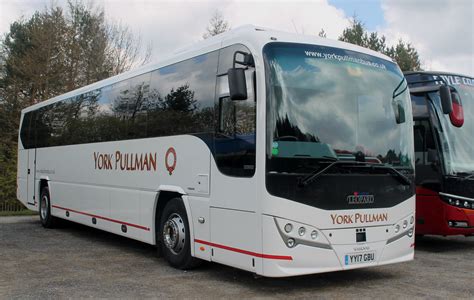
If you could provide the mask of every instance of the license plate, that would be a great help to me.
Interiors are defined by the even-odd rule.
[[[350,265],[366,263],[374,262],[375,260],[375,252],[373,251],[371,252],[364,252],[360,253],[346,254],[345,257],[344,262],[345,260],[345,265]]]

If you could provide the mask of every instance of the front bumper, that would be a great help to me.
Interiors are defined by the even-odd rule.
[[[262,276],[278,277],[302,275],[375,266],[412,260],[414,256],[414,234],[408,235],[408,230],[413,228],[414,224],[394,233],[394,226],[390,225],[366,227],[365,230],[368,238],[366,242],[356,242],[356,228],[349,228],[318,230],[318,239],[312,243],[303,241],[312,239],[309,237],[303,238],[299,236],[297,229],[302,225],[296,222],[292,233],[287,234],[281,230],[277,230],[276,226],[284,227],[286,220],[267,215],[263,215],[263,253],[278,253],[287,255],[292,258],[288,260],[264,259]],[[347,261],[347,255],[359,254],[372,253],[376,256],[372,262],[352,264]],[[293,237],[298,239],[293,247],[288,247],[285,239]],[[310,234],[314,227],[303,224],[307,229],[305,234]]]

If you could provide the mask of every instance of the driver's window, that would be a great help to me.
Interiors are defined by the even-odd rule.
[[[216,103],[218,114],[215,139],[215,155],[217,166],[222,173],[227,175],[241,177],[251,177],[255,172],[255,149],[256,127],[256,113],[254,72],[254,68],[250,67],[246,69],[247,94],[248,96],[247,100],[237,100],[233,101],[229,98],[227,70],[232,67],[233,55],[236,51],[250,52],[247,48],[241,45],[235,45],[220,50]]]

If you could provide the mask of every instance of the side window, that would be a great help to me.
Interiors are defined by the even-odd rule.
[[[48,112],[50,119],[50,133],[51,135],[49,139],[49,146],[59,146],[66,142],[63,138],[65,136],[64,123],[66,119],[65,110],[65,101],[61,101],[47,106],[48,108]]]
[[[217,66],[218,52],[216,51],[202,55],[168,66],[164,67],[152,72],[148,99],[144,103],[148,110],[147,133],[147,137],[154,137],[185,134],[192,134],[209,136],[213,132],[214,124],[214,101]],[[211,139],[208,136],[208,145]]]
[[[415,120],[414,125],[414,133],[415,155],[415,161],[417,165],[431,165],[430,155],[434,155],[436,152],[436,145],[434,139],[432,130],[428,119],[421,119],[419,120]]]
[[[94,138],[94,142],[103,142],[119,140],[122,136],[123,124],[116,115],[114,103],[117,96],[118,98],[117,86],[120,86],[120,83],[114,85],[110,85],[102,88],[92,95],[90,95],[97,103],[97,110],[89,116],[91,124],[91,127],[95,133]],[[115,91],[113,90],[115,85]]]
[[[229,97],[229,90],[227,72],[233,65],[233,59],[235,51],[241,51],[250,54],[250,51],[245,47],[241,45],[235,45],[220,50],[218,74],[216,105],[218,112],[215,140],[215,157],[218,168],[222,173],[230,176],[247,177],[251,177],[255,173],[256,125],[255,81],[254,76],[255,71],[253,67],[248,67],[245,72],[248,98],[245,100],[232,101]],[[245,67],[237,65],[236,67]]]
[[[132,94],[130,88],[130,81],[123,81],[112,85],[110,88],[110,90],[106,96],[110,104],[110,121],[106,128],[107,136],[106,134],[105,139],[110,141],[128,139],[128,122],[129,112],[128,107]]]
[[[147,135],[147,128],[148,114],[147,112],[150,88],[150,80],[151,72],[143,75],[138,76],[132,79],[130,85],[130,95],[128,99],[128,107],[126,116],[127,120],[127,128],[128,138],[132,138],[136,139],[141,138],[145,138]]]
[[[75,144],[90,143],[100,141],[99,137],[101,132],[98,130],[96,122],[96,117],[99,113],[99,100],[102,93],[102,89],[97,89],[83,94],[71,99],[68,105],[71,113],[74,126],[73,130],[74,134],[69,135],[70,140],[70,144]]]
[[[26,114],[25,112],[23,119],[20,132],[20,138],[24,148],[25,149],[33,148],[34,146],[34,140],[31,136],[30,132],[32,131],[31,125],[31,120],[33,112],[27,112]]]
[[[36,147],[40,148],[45,147],[53,146],[52,142],[52,138],[54,135],[54,116],[53,105],[47,105],[39,108],[36,114],[35,127],[36,143]]]
[[[427,102],[425,97],[427,97],[425,95],[419,96],[415,95],[411,95],[412,108],[413,116],[416,118],[427,118],[429,115]]]

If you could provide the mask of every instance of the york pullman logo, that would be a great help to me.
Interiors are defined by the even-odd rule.
[[[368,223],[383,222],[387,222],[388,220],[388,214],[386,213],[381,213],[367,214],[357,213],[355,214],[346,214],[342,215],[336,214],[331,214],[330,216],[333,224],[339,224],[337,225],[348,224],[357,224]]]
[[[355,192],[351,195],[349,195],[348,194],[347,199],[348,204],[370,204],[374,203],[375,199],[374,200],[374,195],[370,195],[369,193],[363,192]]]

